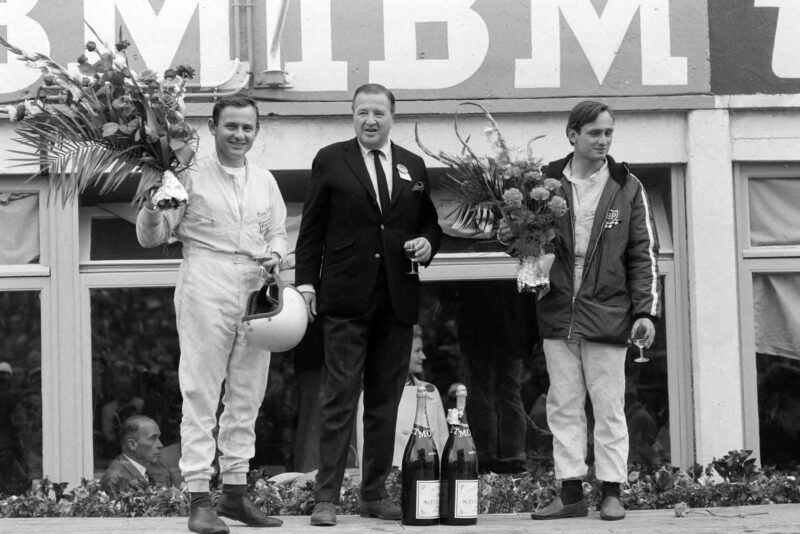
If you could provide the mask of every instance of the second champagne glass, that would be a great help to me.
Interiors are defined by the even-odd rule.
[[[410,270],[405,274],[415,275],[419,275],[418,268],[418,263],[415,259],[416,255],[416,250],[412,242],[410,240],[404,244],[404,249],[406,257],[410,260]]]

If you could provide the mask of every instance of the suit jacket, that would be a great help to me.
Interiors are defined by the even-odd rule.
[[[108,487],[112,486],[114,482],[122,479],[129,480],[146,480],[151,483],[167,486],[173,485],[173,480],[169,470],[159,463],[152,464],[147,467],[147,473],[150,478],[142,476],[136,467],[124,454],[121,454],[112,461],[101,479],[101,484]]]
[[[433,256],[439,249],[442,233],[435,208],[430,197],[430,181],[422,158],[392,143],[392,191],[389,208],[382,213],[356,138],[322,148],[314,159],[297,243],[295,280],[297,285],[312,284],[316,287],[318,311],[322,314],[353,317],[366,313],[382,262],[384,266],[395,316],[401,321],[412,325],[417,320],[419,301],[419,278],[408,274],[411,262],[405,257],[403,245],[406,240],[424,236],[431,244]],[[411,178],[410,182],[399,178],[398,165],[406,166]]]

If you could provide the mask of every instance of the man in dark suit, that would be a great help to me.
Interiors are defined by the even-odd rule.
[[[101,480],[101,484],[109,488],[119,487],[119,480],[131,481],[136,480],[147,481],[152,484],[167,486],[173,485],[173,480],[169,469],[160,463],[160,452],[162,448],[159,425],[152,419],[143,415],[133,415],[124,420],[121,427],[121,440],[122,452],[117,458],[113,460],[105,472]]]
[[[407,375],[413,329],[419,306],[419,277],[410,273],[411,259],[427,267],[440,245],[441,232],[430,196],[430,185],[423,159],[389,141],[394,116],[395,98],[389,90],[379,84],[366,84],[355,91],[352,107],[356,138],[321,148],[314,160],[296,250],[296,281],[306,300],[312,321],[318,311],[323,322],[325,361],[321,390],[320,466],[315,493],[317,503],[311,517],[311,525],[327,526],[336,524],[335,506],[339,496],[360,390],[364,387],[364,450],[362,462],[361,516],[400,519],[400,509],[386,498],[385,480],[391,467],[397,409]]]

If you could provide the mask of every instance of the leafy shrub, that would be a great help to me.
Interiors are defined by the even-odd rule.
[[[782,503],[800,503],[800,484],[796,472],[783,472],[770,468],[758,469],[751,457],[751,450],[732,451],[704,468],[697,465],[687,471],[666,464],[648,471],[630,470],[628,481],[622,488],[622,502],[631,510],[674,508],[683,515],[687,507],[696,508]],[[30,490],[21,496],[0,496],[0,517],[105,517],[188,516],[188,494],[176,488],[152,486],[143,481],[123,482],[106,489],[95,480],[83,480],[78,487],[68,490],[66,483],[55,483],[46,480],[35,482]],[[516,475],[484,474],[479,479],[479,511],[484,514],[491,513],[527,512],[549,503],[558,492],[558,484],[551,468],[532,462],[527,472]],[[312,481],[306,479],[299,483],[279,484],[269,483],[259,471],[253,471],[249,478],[249,498],[269,515],[309,515],[315,505]],[[345,476],[338,508],[339,514],[357,514],[359,505],[359,486]],[[387,480],[388,497],[399,503],[400,495],[400,472],[394,468]],[[600,503],[600,484],[586,482],[583,491],[591,507]],[[219,489],[212,490],[212,502],[219,498]]]

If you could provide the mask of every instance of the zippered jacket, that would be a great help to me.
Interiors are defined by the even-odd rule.
[[[652,210],[643,185],[630,171],[625,163],[618,163],[607,156],[610,175],[597,206],[586,255],[582,280],[578,291],[574,292],[574,231],[572,203],[572,186],[562,173],[571,158],[571,153],[566,158],[552,162],[542,169],[545,175],[561,180],[569,208],[568,214],[557,221],[556,237],[553,243],[556,258],[550,272],[550,291],[537,301],[537,318],[542,338],[567,338],[619,345],[627,344],[633,321],[640,317],[648,317],[655,323],[661,314],[661,291],[657,260],[659,248]]]

